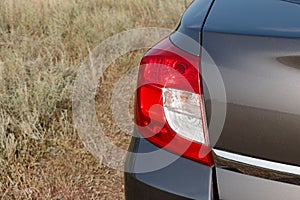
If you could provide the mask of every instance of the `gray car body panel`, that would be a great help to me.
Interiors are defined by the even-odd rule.
[[[224,128],[215,148],[272,161],[300,166],[299,146],[300,142],[300,38],[300,19],[300,5],[276,0],[268,0],[264,1],[256,0],[247,1],[233,0],[217,0],[214,4],[208,17],[203,31],[203,47],[210,55],[219,69],[224,82],[227,99],[227,113]],[[210,107],[214,105],[207,90],[205,96],[208,118],[211,114]],[[202,63],[203,77],[210,79],[205,73],[207,64]],[[268,12],[271,8],[272,12]]]
[[[200,54],[201,35],[203,26],[210,9],[213,4],[213,0],[195,0],[188,8],[183,15],[179,25],[172,35],[171,33],[170,39],[175,45],[185,51],[197,56],[201,55]]]

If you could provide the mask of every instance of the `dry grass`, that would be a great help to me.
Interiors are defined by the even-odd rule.
[[[80,64],[88,54],[88,49],[92,49],[103,40],[116,33],[133,28],[151,26],[173,28],[187,4],[185,0],[160,1],[156,0],[126,0],[122,1],[110,0],[0,0],[0,7],[0,199],[123,199],[123,182],[122,173],[113,170],[101,165],[85,150],[78,137],[72,123],[72,117],[71,99],[74,79]],[[102,113],[100,119],[109,134],[118,130],[111,127],[111,116],[108,110],[110,101],[108,93],[113,84],[128,67],[137,65],[142,52],[135,52],[120,59],[107,71],[104,83],[103,94],[98,94],[102,97],[97,106]],[[112,140],[125,149],[128,142],[128,137],[119,134],[113,136]]]

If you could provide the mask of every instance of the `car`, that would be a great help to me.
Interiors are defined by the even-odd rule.
[[[236,200],[283,199],[299,199],[300,195],[300,22],[300,0],[195,0],[187,9],[175,31],[148,51],[142,59],[139,71],[135,110],[135,129],[126,162],[125,173],[125,195],[127,200],[140,199],[163,199],[201,199],[205,200],[216,199]]]

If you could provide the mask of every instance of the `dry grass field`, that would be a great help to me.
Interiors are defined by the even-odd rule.
[[[89,50],[95,48],[100,42],[116,33],[138,27],[159,27],[174,28],[189,1],[181,0],[162,1],[158,0],[125,0],[121,1],[111,0],[0,0],[0,198],[1,199],[123,199],[124,194],[123,177],[122,173],[101,165],[83,146],[72,123],[72,92],[77,70],[88,55]],[[139,51],[124,56],[112,65],[107,71],[98,95],[97,108],[103,128],[115,143],[126,150],[130,136],[123,135],[112,123],[111,113],[109,109],[110,96],[109,92],[113,85],[124,72],[132,66],[137,66],[143,52]]]

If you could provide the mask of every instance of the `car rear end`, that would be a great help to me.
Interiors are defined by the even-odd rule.
[[[125,175],[126,199],[298,199],[300,195],[300,149],[300,31],[300,1],[258,0],[245,1],[235,0],[195,0],[183,16],[180,25],[174,33],[154,47],[142,59],[139,75],[136,104],[136,127],[130,150],[133,154],[128,156]]]

